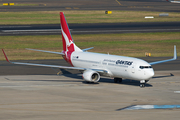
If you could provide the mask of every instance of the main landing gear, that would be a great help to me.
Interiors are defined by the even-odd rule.
[[[145,84],[150,80],[141,80],[140,83],[140,87],[143,88],[145,87]]]
[[[119,83],[117,82],[121,83],[122,82],[122,78],[114,78],[114,83]]]

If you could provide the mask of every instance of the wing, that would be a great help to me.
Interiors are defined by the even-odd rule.
[[[151,65],[159,64],[162,63],[172,61],[177,59],[177,57],[176,46],[174,44],[174,57],[171,59],[159,61],[148,63]]]
[[[49,67],[54,68],[58,68],[69,69],[80,70],[85,71],[83,70],[88,70],[89,68],[74,67],[63,66],[53,65],[40,64],[28,63],[15,62],[11,62],[8,58],[3,49],[2,50],[7,62],[14,64],[25,65],[34,66]],[[99,69],[91,69],[91,70],[102,73],[108,73],[108,71]]]
[[[25,49],[30,50],[43,52],[56,54],[64,55],[64,53],[60,52],[56,52],[50,51],[40,50],[27,48]]]

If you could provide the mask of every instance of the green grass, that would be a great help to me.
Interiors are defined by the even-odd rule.
[[[179,56],[180,54],[180,32],[164,32],[159,33],[137,33],[115,34],[104,34],[82,35],[73,35],[73,38],[77,46],[81,48],[82,49],[90,47],[95,47],[94,49],[90,50],[91,52],[108,53],[118,55],[137,57],[141,57],[145,56],[145,52],[148,52],[152,54],[152,57],[173,56],[173,46],[176,45],[177,47],[177,52]],[[60,59],[61,57],[60,55],[44,53],[40,52],[36,52],[28,50],[25,50],[25,48],[30,48],[46,50],[53,51],[57,51],[61,52],[62,51],[62,47],[61,36],[59,35],[49,35],[45,36],[0,36],[0,48],[4,48],[9,58],[9,59],[13,60],[42,59]],[[5,60],[4,56],[3,55],[1,51],[0,53],[0,60]]]
[[[174,12],[169,13],[169,17],[159,17],[159,13],[161,12],[156,12],[136,11],[112,11],[112,14],[105,14],[105,11],[85,11],[77,10],[79,11],[62,11],[63,12],[64,12],[68,23],[110,23],[129,22],[165,22],[180,21],[180,14],[178,13],[172,13]],[[20,24],[59,24],[60,22],[59,17],[59,13],[60,11],[34,11],[30,12],[0,12],[0,23],[1,25]],[[152,19],[147,19],[143,18],[146,16],[153,16],[156,18]]]
[[[14,6],[39,6],[39,4],[21,4],[15,3]]]

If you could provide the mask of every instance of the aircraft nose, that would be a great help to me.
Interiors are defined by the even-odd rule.
[[[154,75],[154,70],[153,69],[149,71],[148,72],[149,79],[150,77],[151,79]]]

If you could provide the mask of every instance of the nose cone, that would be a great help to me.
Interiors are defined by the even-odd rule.
[[[152,69],[153,70],[149,70],[147,76],[148,74],[149,79],[153,77],[154,75],[154,70]]]

